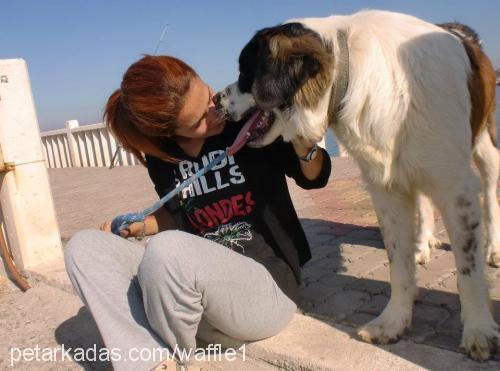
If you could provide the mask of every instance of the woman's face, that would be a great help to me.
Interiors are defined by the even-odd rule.
[[[190,86],[185,98],[184,104],[177,118],[177,122],[176,135],[187,138],[204,138],[216,135],[222,132],[225,126],[225,120],[217,114],[213,100],[214,93],[209,86],[204,83],[200,78],[197,77],[192,79]]]

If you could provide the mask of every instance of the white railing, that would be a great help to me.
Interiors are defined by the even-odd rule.
[[[80,126],[77,120],[70,120],[65,123],[65,129],[55,130],[41,133],[41,139],[43,147],[43,152],[47,168],[84,167],[109,167],[114,159],[114,166],[119,166],[136,165],[138,162],[133,155],[125,151],[118,144],[116,140],[103,123]]]
[[[103,123],[80,126],[77,120],[70,120],[65,123],[65,129],[54,130],[41,133],[41,140],[43,147],[43,154],[47,168],[84,167],[109,167],[114,158],[114,166],[122,166],[135,165],[139,163],[137,159],[131,154],[119,146],[116,140]],[[345,149],[338,143],[339,156],[347,156]],[[319,145],[325,148],[325,137]],[[331,134],[329,139],[334,140]]]

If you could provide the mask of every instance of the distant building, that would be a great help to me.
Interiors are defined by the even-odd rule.
[[[496,78],[497,85],[500,85],[500,69],[499,67],[496,71],[496,77],[497,79]]]

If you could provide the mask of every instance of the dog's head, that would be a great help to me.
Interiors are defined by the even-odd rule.
[[[219,107],[232,120],[241,120],[251,112],[259,109],[268,113],[259,137],[252,140],[251,146],[263,146],[272,142],[281,134],[286,142],[299,135],[318,142],[327,130],[324,122],[319,129],[317,123],[305,122],[304,111],[314,112],[330,86],[333,66],[333,57],[330,44],[322,39],[319,34],[300,23],[288,23],[258,31],[242,51],[239,58],[239,77],[237,82],[228,86],[218,94],[217,102]]]

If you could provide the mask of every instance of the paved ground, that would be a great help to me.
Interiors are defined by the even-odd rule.
[[[319,363],[330,369],[338,369],[342,365],[351,368],[379,360],[380,365],[400,369],[426,368],[445,369],[440,358],[445,357],[455,369],[493,369],[499,367],[499,357],[480,365],[466,360],[458,346],[460,339],[459,301],[456,288],[456,273],[452,255],[447,244],[434,252],[430,264],[416,269],[420,294],[415,307],[412,330],[400,344],[377,347],[362,343],[353,337],[355,328],[379,314],[389,298],[389,271],[385,252],[370,200],[362,185],[356,168],[350,159],[335,158],[333,168],[333,175],[327,187],[320,190],[303,191],[290,182],[292,196],[313,251],[313,258],[303,269],[303,309],[313,322],[300,318],[296,320],[295,335],[280,336],[280,346],[264,343],[255,354],[269,353],[261,358],[278,366],[290,369],[306,368],[315,369]],[[41,283],[24,295],[0,279],[0,323],[2,335],[0,339],[0,369],[8,367],[6,350],[11,346],[25,347],[36,342],[47,346],[79,344],[83,346],[102,342],[92,318],[77,297],[65,291],[72,291],[59,278],[53,282],[64,291]],[[49,173],[63,241],[67,241],[71,235],[79,229],[93,227],[117,214],[141,209],[157,198],[144,168],[138,167],[121,167],[111,170],[94,168],[88,169],[53,169]],[[488,269],[492,285],[491,293],[496,320],[500,323],[500,270]],[[293,365],[277,358],[272,362],[268,354],[283,354],[282,343],[291,344],[295,338],[295,351],[303,352],[303,358]],[[339,342],[326,349],[311,348],[311,344],[333,338],[333,332]],[[83,365],[88,368],[107,369],[109,364],[98,363]],[[348,356],[343,354],[342,343],[357,351]],[[437,232],[445,242],[446,235],[438,218]],[[269,368],[266,364],[254,361],[249,369]],[[58,364],[61,368],[76,368],[76,364],[70,362]],[[331,357],[332,350],[337,353],[334,363],[325,362]],[[306,335],[319,322],[324,326]],[[328,337],[321,337],[325,330],[330,329]],[[310,363],[315,366],[305,366],[304,357]],[[394,355],[388,362],[388,354]]]
[[[333,178],[326,187],[320,190],[305,191],[294,187],[294,201],[312,248],[313,259],[303,267],[303,287],[304,309],[307,314],[332,322],[356,327],[379,315],[388,301],[390,295],[388,262],[370,199],[349,159],[336,159]],[[420,291],[414,310],[412,331],[405,337],[411,341],[459,352],[459,344],[461,336],[460,305],[456,284],[456,272],[453,255],[448,244],[448,239],[440,218],[436,215],[436,234],[445,244],[432,252],[432,259],[426,266],[417,266],[417,280]],[[491,293],[496,321],[500,322],[500,269],[486,268],[491,282]]]

